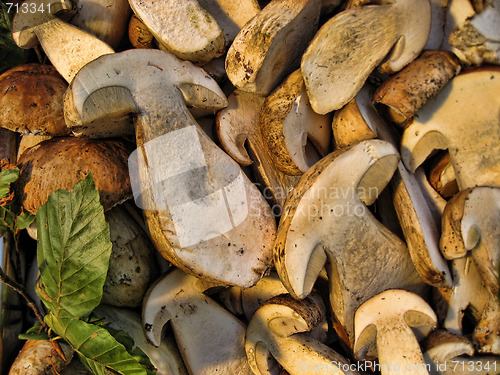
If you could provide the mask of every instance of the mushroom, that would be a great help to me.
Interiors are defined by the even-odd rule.
[[[432,167],[429,173],[429,181],[432,186],[439,194],[445,198],[450,198],[458,193],[458,188],[456,180],[455,172],[452,165],[451,166],[450,156],[447,151],[443,156],[439,158],[435,164]]]
[[[178,59],[168,52],[157,50],[130,50],[121,53],[106,55],[86,65],[76,76],[69,89],[65,106],[65,115],[70,126],[77,127],[82,133],[100,135],[130,127],[130,113],[136,114],[134,119],[138,149],[129,157],[129,167],[136,204],[143,209],[150,234],[159,252],[178,267],[189,273],[230,285],[253,286],[270,267],[275,229],[275,222],[269,206],[257,188],[252,184],[233,160],[213,143],[199,127],[188,111],[186,104],[191,104],[204,108],[224,108],[228,103],[217,84],[200,68]],[[128,112],[114,112],[115,100],[127,100]]]
[[[148,340],[158,347],[161,340],[162,328],[169,320],[181,354],[184,360],[189,373],[196,374],[252,374],[246,359],[244,344],[245,331],[246,327],[239,320],[208,297],[202,292],[216,285],[194,277],[179,270],[174,270],[161,278],[151,287],[143,301],[143,323]]]
[[[129,4],[127,0],[74,0],[76,9],[76,14],[71,18],[70,23],[80,29],[90,33],[106,43],[113,48],[117,48],[126,32],[131,12]]]
[[[389,74],[400,70],[417,57],[425,45],[430,31],[431,18],[429,0],[396,0],[389,4],[379,5],[367,5],[344,10],[325,23],[315,36],[302,58],[301,67],[312,107],[317,113],[324,114],[341,108],[353,98],[364,84],[370,73],[386,58],[380,70]]]
[[[496,356],[474,355],[474,348],[472,343],[465,337],[455,335],[445,330],[437,330],[430,334],[426,340],[424,358],[427,364],[432,366],[430,373],[432,375],[467,375],[471,373],[475,375],[488,375],[500,368],[500,357]]]
[[[385,81],[377,89],[373,97],[373,102],[378,105],[388,119],[398,124],[402,125],[410,118],[432,97],[451,79],[460,72],[461,68],[460,62],[455,55],[448,51],[436,50],[436,51],[424,51],[421,56],[409,64],[402,70]]]
[[[310,332],[318,325],[326,311],[324,304],[318,295],[312,294],[299,302],[287,294],[272,298],[257,310],[249,324],[246,333],[245,348],[249,364],[254,374],[280,374],[279,364],[291,375],[297,375],[307,371],[319,371],[337,374],[343,374],[356,375],[357,371],[343,370],[350,367],[349,361],[329,347],[310,337]]]
[[[481,352],[488,352],[500,354],[500,303],[496,297],[499,291],[499,273],[498,266],[500,262],[500,188],[486,187],[478,187],[462,191],[450,200],[445,209],[443,216],[441,243],[441,250],[447,259],[463,258],[469,253],[476,266],[482,281],[490,296],[490,304],[484,308],[483,315],[474,334],[475,341],[479,346]]]
[[[46,135],[30,134],[22,135],[19,145],[17,153],[17,160],[19,160],[22,154],[27,150],[46,140],[52,139],[52,136]]]
[[[97,189],[100,193],[101,202],[106,210],[132,197],[132,195],[127,166],[127,160],[129,153],[127,146],[120,140],[93,140],[85,138],[63,137],[58,137],[43,142],[29,149],[23,153],[18,161],[20,175],[16,185],[17,196],[24,209],[34,214],[38,211],[39,207],[44,204],[51,193],[59,189],[71,189],[77,182],[85,177],[88,173],[92,173]]]
[[[26,134],[32,134],[53,135],[57,136],[68,135],[70,131],[65,124],[63,112],[63,97],[68,85],[53,66],[37,64],[28,64],[15,67],[3,73],[0,77],[0,126],[10,130]]]
[[[297,68],[297,62],[317,30],[322,2],[318,0],[272,0],[267,6],[247,23],[240,31],[228,51],[226,59],[226,69],[229,80],[240,90],[266,96],[289,74]]]
[[[225,40],[224,35],[217,22],[211,14],[201,6],[197,0],[171,0],[161,1],[147,0],[143,1],[129,0],[130,6],[137,17],[145,24],[160,43],[160,47],[172,53],[183,60],[188,60],[201,65],[225,53]]]
[[[6,158],[8,162],[14,162],[17,147],[18,139],[18,135],[14,132],[0,127],[0,160],[4,159]]]
[[[500,34],[498,27],[500,20],[500,0],[492,0],[488,4],[482,11],[468,19],[450,34],[449,40],[449,44],[462,52],[463,59],[465,63],[477,65],[486,64],[493,64],[500,65]]]
[[[25,0],[23,4],[27,5],[26,9],[37,9],[37,12],[17,12],[13,20],[12,33],[14,41],[19,47],[27,49],[35,47],[39,43],[56,69],[67,82],[71,82],[76,73],[88,62],[104,54],[109,54],[115,52],[110,46],[96,37],[65,22],[56,16],[60,14],[74,13],[71,1],[67,0]]]
[[[404,132],[401,142],[401,157],[408,169],[412,172],[425,161],[435,149],[448,149],[450,156],[451,163],[454,169],[459,190],[481,185],[490,186],[500,186],[500,120],[498,115],[500,108],[500,96],[496,94],[500,89],[500,68],[485,67],[468,71],[457,76],[448,83],[443,89],[420,109]]]
[[[138,48],[154,48],[154,36],[144,23],[134,14],[133,14],[129,22],[128,35],[131,43],[133,47]]]
[[[379,140],[371,140],[358,143],[350,148],[337,151],[325,157],[304,174],[293,192],[289,196],[278,230],[274,251],[275,266],[283,283],[292,296],[302,299],[310,293],[317,277],[325,265],[330,283],[330,301],[335,320],[334,325],[341,339],[348,347],[352,347],[354,339],[354,313],[362,303],[380,292],[392,288],[403,288],[422,293],[423,283],[416,271],[405,244],[379,222],[375,218],[364,204],[372,204],[382,190],[390,180],[398,164],[399,156],[395,148],[387,142]]]
[[[255,94],[235,90],[228,98],[228,106],[218,113],[216,122],[218,137],[223,148],[232,158],[242,165],[252,165],[254,172],[261,184],[264,196],[273,203],[273,213],[279,216],[288,194],[297,183],[298,177],[290,176],[276,168],[263,138],[259,123],[259,117],[265,98]],[[247,143],[250,155],[244,147]]]
[[[331,117],[326,115],[320,115],[314,112],[311,108],[300,69],[296,70],[276,89],[267,97],[261,110],[259,120],[262,133],[276,167],[288,175],[300,175],[308,170],[311,166],[328,153],[331,137],[330,125]]]
[[[382,375],[414,372],[420,374],[429,374],[418,342],[430,333],[437,326],[437,316],[424,299],[417,295],[408,291],[391,289],[381,293],[364,302],[355,313],[355,329],[356,335],[355,339],[354,352],[357,358],[364,359],[373,359],[377,357]]]
[[[142,320],[140,314],[128,309],[114,307],[100,304],[92,313],[101,318],[108,323],[111,328],[124,331],[130,335],[134,341],[134,346],[140,348],[149,358],[154,367],[157,369],[157,375],[187,375],[186,369],[175,342],[172,337],[167,336],[161,341],[157,347],[148,342],[143,329]]]

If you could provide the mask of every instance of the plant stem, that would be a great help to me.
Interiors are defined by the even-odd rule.
[[[27,293],[23,285],[19,284],[5,273],[0,266],[0,281],[7,285],[13,289],[21,295],[26,301],[29,307],[31,308],[44,329],[48,332],[48,327],[45,323],[42,316],[33,300]]]

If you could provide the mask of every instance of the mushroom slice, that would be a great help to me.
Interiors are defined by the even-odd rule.
[[[129,4],[127,0],[75,0],[76,15],[71,18],[70,23],[83,30],[92,34],[109,45],[113,48],[117,48],[126,32],[131,12]]]
[[[429,335],[426,341],[426,351],[423,356],[428,365],[432,366],[432,370],[431,374],[454,375],[468,375],[472,373],[475,375],[488,375],[496,371],[500,368],[500,357],[489,355],[474,355],[474,346],[468,339],[462,336],[458,336],[444,330],[437,330]]]
[[[150,30],[147,27],[138,17],[133,14],[129,21],[128,32],[128,36],[131,43],[134,48],[146,48],[144,49],[154,48],[154,37]]]
[[[354,311],[365,301],[384,290],[392,288],[407,288],[419,292],[424,284],[416,272],[406,246],[399,238],[378,222],[365,205],[373,203],[378,195],[390,180],[398,164],[399,156],[395,148],[387,142],[379,140],[362,141],[349,149],[340,150],[326,156],[303,175],[296,188],[290,195],[279,225],[274,251],[275,265],[283,284],[294,297],[303,298],[309,294],[325,263],[330,284],[330,301],[339,334],[347,346],[351,347],[354,340]]]
[[[111,328],[124,331],[130,335],[134,341],[134,346],[140,348],[149,358],[157,371],[157,375],[187,375],[186,369],[175,342],[172,337],[166,336],[156,347],[148,341],[144,331],[140,314],[128,309],[119,308],[105,305],[99,305],[92,313],[108,322]]]
[[[444,29],[445,29],[447,9],[450,2],[450,0],[429,0],[431,8],[431,28],[427,42],[423,50],[435,50],[440,49],[445,37]]]
[[[289,175],[300,175],[305,172],[320,159],[327,154],[331,138],[330,124],[331,120],[330,116],[317,114],[311,108],[300,69],[296,70],[266,99],[261,110],[259,121],[263,136],[273,160],[278,169]]]
[[[36,134],[60,136],[67,135],[71,132],[64,122],[63,105],[63,96],[68,86],[65,81],[52,66],[32,63],[15,67],[0,75],[0,127],[26,134]]]
[[[23,2],[23,7],[26,3],[26,9],[43,9],[43,11],[29,12],[17,12],[13,20],[13,38],[16,44],[22,48],[31,48],[40,43],[49,59],[60,74],[67,82],[71,82],[76,73],[87,63],[102,55],[115,52],[110,46],[93,35],[84,31],[61,20],[56,15],[70,12],[74,12],[71,1],[67,0],[27,0]]]
[[[434,215],[414,174],[409,173],[400,160],[391,184],[394,191],[392,201],[408,247],[409,252],[417,271],[422,279],[432,286],[447,286],[451,284],[451,274],[448,266],[439,250],[439,222],[435,220]],[[352,117],[365,124],[364,127],[371,129],[381,138],[391,143],[395,147],[399,147],[398,138],[392,130],[375,109],[371,101],[372,91],[369,85],[365,85],[360,91],[355,98],[357,106],[358,114]]]
[[[206,289],[217,286],[184,273],[180,270],[175,270],[160,278],[150,289],[143,300],[143,321],[146,337],[157,347],[161,341],[162,328],[169,320],[181,354],[190,373],[197,374],[252,374],[247,362],[244,347],[245,325],[203,293]]]
[[[449,153],[445,153],[444,156],[440,157],[430,171],[429,176],[429,181],[432,186],[442,197],[446,198],[450,198],[458,193],[458,188],[456,180],[455,172],[451,164],[450,157]]]
[[[52,138],[52,136],[42,135],[29,134],[21,137],[19,144],[17,156],[17,160],[19,160],[21,156],[24,152],[30,148],[35,146],[44,141],[48,140]]]
[[[297,68],[296,63],[313,37],[317,29],[321,7],[321,0],[273,0],[242,28],[228,51],[226,59],[226,69],[229,80],[238,88],[244,91],[267,95],[289,74]]]
[[[25,209],[35,215],[39,207],[45,203],[49,195],[59,189],[69,189],[91,172],[105,210],[108,210],[118,204],[132,197],[131,185],[128,173],[127,161],[130,151],[122,141],[116,140],[94,140],[85,138],[63,137],[57,137],[41,143],[29,149],[21,155],[18,161],[20,175],[16,185],[17,196]]]
[[[356,339],[354,349],[355,356],[360,359],[373,359],[377,357],[383,375],[395,374],[399,372],[415,371],[421,374],[429,374],[418,342],[430,333],[437,325],[437,316],[424,299],[417,295],[405,290],[396,290],[392,289],[381,293],[368,300],[356,311],[355,322]]]
[[[223,55],[225,51],[225,42],[224,35],[217,22],[211,14],[201,6],[197,0],[169,0],[163,1],[147,0],[143,1],[129,0],[130,6],[136,15],[150,30],[163,48],[184,60],[188,60],[200,64],[204,64],[219,56]]]
[[[500,118],[498,114],[500,110],[500,96],[495,93],[500,92],[500,68],[478,68],[459,75],[452,80],[435,96],[420,109],[404,132],[401,142],[401,157],[408,169],[412,172],[425,161],[435,149],[448,149],[456,177],[458,188],[462,190],[476,186],[500,186]]]
[[[492,0],[484,10],[468,19],[457,29],[452,32],[448,42],[462,52],[466,63],[477,65],[488,64],[493,64],[500,65],[500,33],[498,25],[500,24],[500,0]]]
[[[383,71],[389,73],[398,71],[418,56],[425,44],[429,35],[431,20],[429,0],[397,0],[387,5],[370,5],[348,9],[336,15],[321,27],[303,56],[301,67],[312,107],[317,113],[324,114],[341,108],[351,100],[361,88],[370,74],[387,56],[387,60],[382,66]]]
[[[277,169],[265,144],[259,125],[259,115],[265,99],[258,95],[236,90],[228,97],[228,107],[218,112],[216,125],[218,136],[221,144],[228,154],[239,163],[243,165],[252,165],[255,173],[262,186],[264,196],[274,204],[273,213],[278,216],[282,213],[282,208],[289,193],[297,183],[298,177],[288,175]],[[248,143],[249,155],[244,144]]]
[[[450,52],[438,50],[436,51],[426,51],[417,59],[412,62],[402,70],[385,81],[374,93],[373,102],[380,106],[386,117],[392,121],[400,125],[404,124],[409,118],[413,117],[417,110],[422,106],[433,96],[451,79],[461,70],[461,65],[457,57]]]
[[[285,294],[271,299],[258,309],[251,320],[247,329],[245,347],[249,364],[254,374],[279,374],[280,369],[276,361],[291,375],[297,375],[303,373],[307,367],[314,366],[321,369],[328,369],[328,373],[337,374],[348,374],[352,375],[359,374],[355,371],[343,371],[342,369],[350,365],[348,361],[329,347],[310,337],[309,332],[318,325],[326,311],[321,298],[317,295],[313,294],[300,301],[296,300],[289,295]]]
[[[102,57],[86,65],[79,73],[72,84],[66,99],[65,115],[69,122],[88,133],[95,131],[102,134],[110,123],[119,123],[116,129],[129,126],[130,112],[114,112],[113,106],[117,99],[122,107],[125,97],[133,111],[138,149],[129,157],[129,169],[136,204],[145,211],[146,222],[153,241],[164,257],[188,273],[230,285],[249,287],[255,284],[271,266],[272,248],[276,225],[269,206],[260,192],[243,173],[235,161],[215,145],[213,141],[204,133],[188,111],[187,104],[205,108],[221,109],[227,105],[227,99],[217,84],[203,70],[164,51],[136,49]]]

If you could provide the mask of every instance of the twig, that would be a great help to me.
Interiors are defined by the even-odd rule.
[[[27,293],[24,286],[18,283],[7,275],[0,266],[0,281],[7,285],[13,289],[21,295],[26,301],[28,306],[33,310],[35,315],[40,322],[44,330],[48,331],[48,327],[45,323],[42,316],[39,311],[35,303],[31,297]]]

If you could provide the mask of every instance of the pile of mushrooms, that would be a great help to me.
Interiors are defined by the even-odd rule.
[[[301,374],[305,372],[341,374],[500,374],[500,0],[441,0],[173,0],[159,1],[25,0],[36,10],[43,6],[51,12],[17,13],[13,22],[13,39],[21,48],[37,48],[40,61],[8,70],[0,76],[0,126],[10,131],[0,142],[18,145],[17,162],[21,172],[15,192],[25,210],[35,213],[54,190],[71,187],[91,171],[107,215],[114,247],[102,304],[95,313],[125,331],[141,326],[144,332],[131,334],[161,374]],[[19,355],[9,373],[22,373],[26,356]],[[58,373],[71,371],[58,362]],[[29,231],[36,236],[36,223]]]

